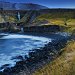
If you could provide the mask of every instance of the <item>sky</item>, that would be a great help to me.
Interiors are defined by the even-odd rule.
[[[43,5],[50,8],[75,8],[75,0],[0,0],[1,1],[13,2],[22,3],[33,3]]]

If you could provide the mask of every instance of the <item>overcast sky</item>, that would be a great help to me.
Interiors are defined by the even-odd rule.
[[[26,3],[31,3],[40,4],[46,6],[50,8],[75,8],[75,0],[0,0],[1,1],[13,2]]]

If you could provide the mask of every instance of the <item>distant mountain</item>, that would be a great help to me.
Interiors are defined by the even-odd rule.
[[[46,7],[41,5],[30,3],[18,3],[15,5],[16,9],[21,10],[34,10],[45,9],[49,9]]]
[[[3,10],[38,10],[43,9],[47,9],[49,8],[41,5],[30,3],[13,3],[0,1],[0,9]]]

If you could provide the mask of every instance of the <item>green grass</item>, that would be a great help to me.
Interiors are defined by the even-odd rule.
[[[70,12],[60,12],[56,13],[53,13],[43,14],[37,17],[34,21],[36,23],[43,21],[41,22],[46,21],[48,21],[48,25],[49,24],[53,25],[51,24],[59,25],[65,25],[65,23],[68,25],[75,25],[75,22],[74,13]]]
[[[13,13],[13,15],[1,14],[0,12],[0,23],[8,22],[11,23],[16,23],[18,21],[15,15]]]
[[[4,19],[5,18],[2,18],[1,14],[0,17],[0,23],[5,22]]]
[[[75,41],[70,41],[72,42],[68,42],[67,46],[63,49],[64,51],[61,55],[52,62],[46,65],[42,68],[38,69],[40,70],[34,71],[36,72],[32,74],[35,75],[75,75]]]
[[[65,27],[64,32],[68,32],[71,33],[75,31],[75,22],[74,13],[68,12],[62,12],[58,13],[53,13],[43,14],[37,17],[33,22],[35,25],[43,25],[41,24],[45,22],[47,23],[43,24],[44,25],[53,25],[64,26]]]

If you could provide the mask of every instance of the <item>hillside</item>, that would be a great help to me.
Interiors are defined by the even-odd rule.
[[[41,24],[44,23],[49,24],[53,25],[51,24],[56,25],[74,25],[75,23],[75,17],[74,13],[75,11],[65,11],[66,9],[65,10],[64,8],[64,12],[62,8],[60,12],[58,9],[55,9],[55,12],[50,11],[52,12],[49,11],[38,16],[34,21],[34,23],[38,24],[41,23]],[[57,10],[58,10],[58,11],[57,12]]]
[[[16,23],[18,19],[17,18],[14,14],[8,13],[9,14],[5,13],[0,13],[0,23],[4,23],[8,22],[12,23]]]
[[[10,9],[6,10],[2,10],[1,9],[0,14],[2,17],[0,17],[0,19],[4,19],[5,22],[20,22],[18,23],[22,22],[24,24],[29,23],[27,24],[34,25],[39,25],[43,24],[52,25],[74,25],[75,23],[75,17],[74,12],[75,14],[75,9],[42,9],[42,6],[38,5],[37,7],[37,4],[25,4],[25,7],[23,7],[23,11],[19,9],[18,11],[14,10],[8,10]],[[35,5],[35,9],[33,10],[27,10],[26,8],[30,8],[31,7],[33,9],[34,7]],[[39,9],[41,10],[35,10],[36,9],[40,8]],[[0,21],[0,23],[4,22],[2,21],[4,20]],[[19,18],[18,17],[20,17],[20,21]]]
[[[67,25],[65,26],[69,25],[67,26],[71,25],[75,25],[75,17],[74,12],[75,14],[75,9],[42,9],[40,10],[39,10],[35,11],[37,10],[32,11],[32,10],[29,11],[22,17],[20,22],[24,22],[25,26],[26,24],[26,22],[24,21],[29,20],[27,21],[28,25],[32,26],[33,25],[37,26],[35,25],[63,25],[63,26]],[[29,17],[28,18],[28,16],[29,16]],[[26,17],[27,17],[27,18],[26,19]],[[30,22],[30,20],[31,20],[31,21]]]
[[[52,62],[51,62],[46,65],[41,69],[41,68],[37,71],[34,73],[32,74],[35,75],[75,75],[75,41],[71,41],[67,43],[67,45],[63,50],[64,52]]]
[[[0,1],[1,8],[0,13],[0,23],[5,23],[9,22],[10,24],[12,23],[16,23],[14,24],[20,26],[18,27],[23,26],[23,27],[27,26],[25,27],[30,26],[34,26],[49,25],[55,25],[67,27],[67,29],[63,31],[65,31],[70,32],[75,31],[75,9],[50,9],[44,6],[36,4],[28,3],[21,3],[17,4],[17,3],[12,4],[8,2],[2,2],[2,6]],[[10,6],[11,8],[8,7]],[[13,4],[13,8],[12,6]]]
[[[32,21],[32,17],[33,18],[37,17],[35,16],[39,14],[36,14],[36,12],[35,13],[31,11],[36,11],[38,12],[38,10],[45,9],[49,9],[46,7],[38,4],[28,3],[12,3],[8,2],[0,1],[0,17],[1,15],[0,19],[0,23],[10,22],[11,23],[16,23],[20,22],[18,23],[28,21],[25,23],[30,22],[26,19],[30,18],[31,20],[29,21]],[[25,17],[25,18],[24,19],[24,17]]]

